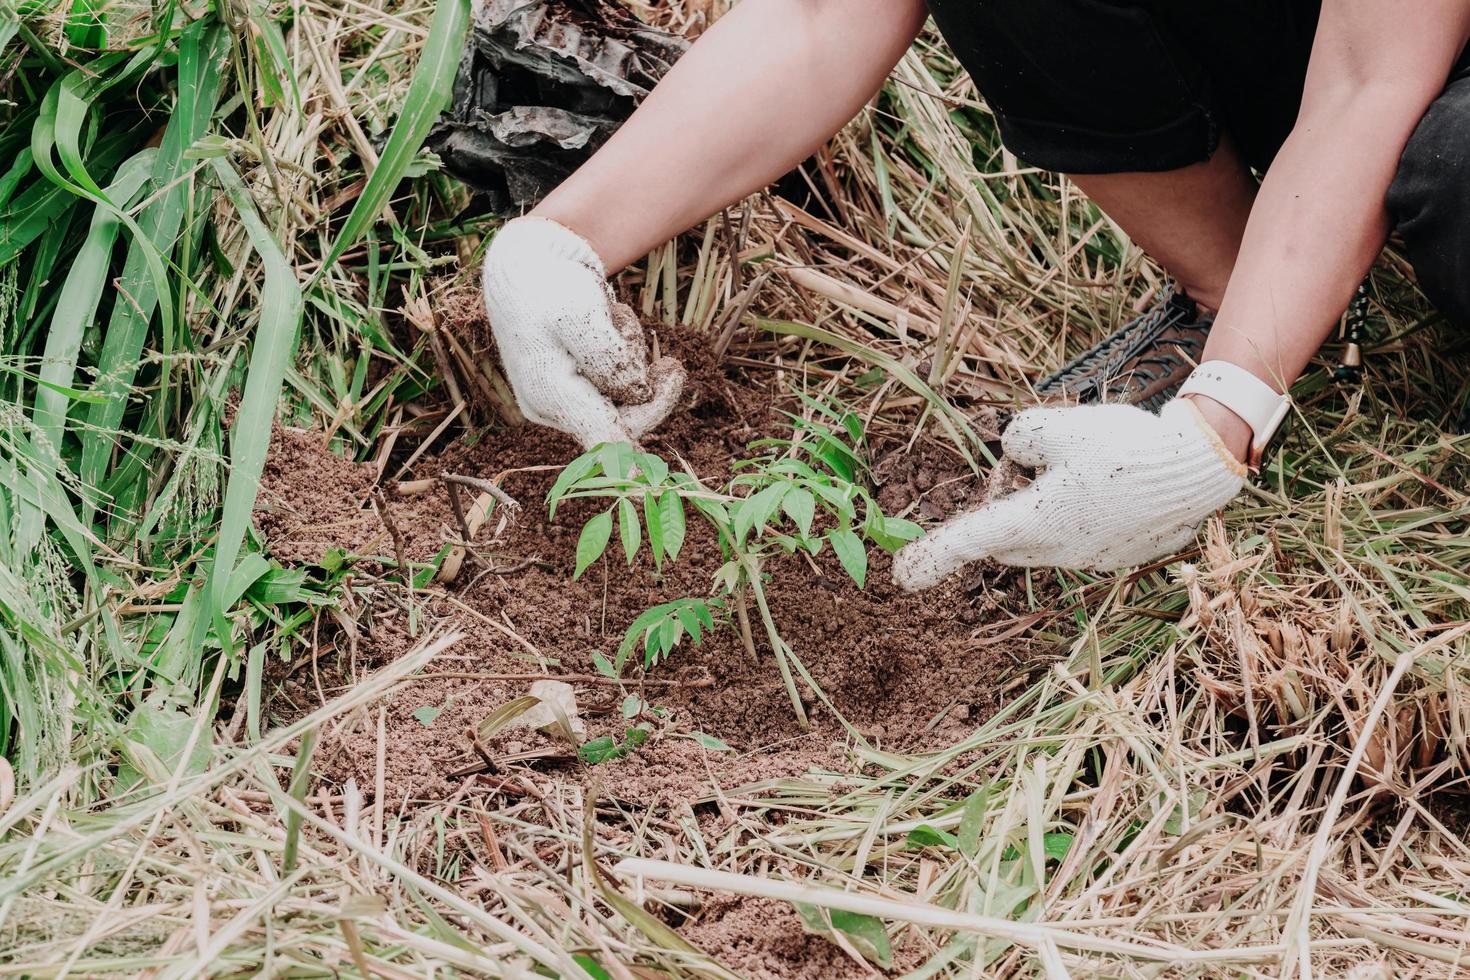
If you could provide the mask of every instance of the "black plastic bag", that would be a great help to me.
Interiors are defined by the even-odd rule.
[[[479,6],[455,84],[453,104],[428,137],[428,147],[440,156],[447,171],[487,196],[490,211],[512,214],[530,207],[588,158],[634,110],[637,105],[688,46],[684,39],[646,26],[620,5],[601,0],[488,0]]]

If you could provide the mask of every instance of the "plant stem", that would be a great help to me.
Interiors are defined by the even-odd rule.
[[[745,567],[750,588],[754,595],[769,640],[777,658],[779,668],[801,728],[808,732],[811,727],[791,670],[787,649],[774,624],[759,577],[759,566],[750,556],[742,556],[742,563]]]
[[[747,590],[741,590],[737,593],[735,608],[742,641],[748,655],[752,662],[758,662],[758,656],[755,648],[747,610]]]

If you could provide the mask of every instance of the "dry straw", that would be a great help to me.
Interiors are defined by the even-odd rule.
[[[1437,333],[1401,259],[1390,252],[1375,273],[1363,385],[1338,384],[1324,365],[1297,387],[1300,418],[1259,485],[1205,532],[1190,564],[1113,576],[1033,573],[1060,597],[1023,628],[1045,668],[1021,679],[1007,707],[949,750],[914,757],[851,745],[835,770],[723,789],[694,804],[723,814],[722,830],[707,832],[689,810],[651,814],[553,783],[511,798],[471,778],[451,800],[391,809],[370,786],[287,787],[305,732],[346,723],[382,728],[379,698],[453,641],[432,641],[295,723],[253,742],[241,720],[211,728],[206,766],[190,773],[135,753],[149,789],[110,797],[84,711],[64,718],[63,763],[11,800],[0,777],[0,977],[335,971],[392,978],[443,974],[592,976],[727,975],[715,950],[694,950],[666,925],[724,890],[876,916],[918,976],[1460,975],[1470,944],[1470,846],[1463,841],[1470,643],[1470,439],[1445,430],[1467,383],[1465,344]],[[831,393],[877,366],[888,372],[862,402],[873,427],[984,456],[956,420],[1024,396],[1030,379],[1103,336],[1164,279],[1076,189],[1005,154],[972,87],[934,36],[925,35],[869,109],[813,158],[807,176],[827,197],[802,207],[761,194],[655,254],[621,281],[647,315],[705,330],[730,367]],[[322,265],[321,219],[332,210],[338,152],[365,145],[395,116],[432,12],[423,4],[297,3],[283,48],[301,106],[261,109],[257,140],[231,149],[289,264],[331,310],[285,378],[291,405],[329,425],[351,450],[384,462],[412,417],[369,384],[344,406],[332,385],[386,303],[434,328],[420,285],[444,269],[420,252],[406,298]],[[224,346],[239,338],[207,311],[259,308],[258,267],[243,261],[188,300]],[[460,393],[447,412],[480,412],[469,393],[505,392],[495,371],[448,347],[441,362]],[[699,28],[721,4],[690,1],[632,6],[675,27]],[[243,256],[245,229],[221,207],[216,238],[227,255]],[[138,604],[155,609],[170,589],[130,569]],[[421,420],[427,443],[447,432],[443,412]],[[400,365],[383,387],[423,370]]]

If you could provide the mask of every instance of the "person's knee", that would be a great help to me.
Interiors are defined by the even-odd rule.
[[[1431,105],[1408,141],[1385,200],[1391,219],[1402,238],[1423,290],[1447,317],[1463,328],[1470,328],[1470,236],[1470,84],[1461,83],[1450,88]]]

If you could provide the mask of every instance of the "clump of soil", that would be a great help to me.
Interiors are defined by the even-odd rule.
[[[255,509],[255,523],[268,542],[270,553],[280,561],[301,564],[318,564],[329,549],[337,548],[353,554],[364,554],[386,533],[370,502],[375,490],[374,467],[346,459],[331,450],[323,433],[277,425],[273,428],[271,449],[266,462]]]
[[[332,451],[323,432],[276,425],[253,516],[272,556],[285,563],[317,566],[332,548],[365,562],[374,571],[396,567],[398,546],[402,543],[405,561],[428,562],[454,537],[446,498],[424,497],[417,488],[409,494],[394,484],[379,489],[373,464],[353,462]],[[392,527],[384,524],[384,513]]]
[[[707,902],[696,920],[680,929],[681,935],[703,950],[716,951],[722,964],[748,980],[779,980],[790,977],[819,977],[825,980],[858,980],[874,976],[873,968],[857,962],[836,945],[822,937],[805,932],[799,915],[789,903],[745,896],[719,896]]]
[[[1027,654],[1024,640],[992,641],[981,622],[1012,612],[1017,599],[990,588],[972,592],[956,581],[919,595],[905,595],[890,582],[890,558],[873,548],[866,590],[855,588],[830,553],[773,558],[767,590],[775,623],[827,699],[800,684],[812,730],[801,729],[752,605],[758,657],[750,658],[733,623],[717,630],[696,647],[687,641],[642,684],[632,670],[622,689],[598,677],[592,655],[613,656],[630,621],[655,603],[711,593],[711,578],[722,562],[716,538],[691,509],[684,552],[658,574],[644,551],[629,569],[616,546],[578,581],[572,581],[579,530],[607,501],[571,500],[549,521],[543,499],[560,468],[578,452],[571,440],[550,430],[529,426],[455,445],[417,467],[427,476],[446,471],[493,479],[523,506],[497,536],[488,521],[459,577],[441,593],[416,596],[418,631],[431,619],[448,620],[465,635],[451,653],[386,702],[386,790],[391,800],[452,795],[473,772],[517,770],[542,778],[598,784],[600,793],[642,805],[708,799],[715,791],[822,768],[844,771],[855,741],[902,753],[939,749],[962,739],[998,707],[998,692]],[[644,447],[670,460],[682,459],[711,484],[724,481],[752,438],[790,434],[770,391],[731,382],[714,361],[704,337],[660,326],[656,343],[684,362],[690,378],[679,411],[646,439]],[[618,710],[629,692],[643,697],[655,736],[624,759],[592,767],[579,762],[572,747],[550,735],[518,728],[475,746],[465,735],[496,707],[527,692],[531,682],[545,676],[570,678],[590,737],[622,737],[630,724]],[[974,498],[976,482],[932,449],[879,466],[886,506],[898,510],[918,499],[921,512],[938,516]],[[361,620],[354,661],[362,668],[397,658],[415,644],[402,594],[389,591]],[[331,779],[375,785],[378,734],[365,718],[324,734],[317,764]],[[458,532],[442,486],[412,498],[414,536],[425,543],[455,540]],[[322,664],[324,693],[353,682],[345,665]],[[402,500],[394,502],[395,521],[407,525]],[[734,751],[721,750],[699,734],[717,739]]]
[[[881,457],[873,469],[877,487],[876,498],[886,514],[897,514],[913,508],[917,515],[939,520],[959,511],[977,506],[984,502],[985,491],[962,458],[950,447],[923,441],[912,451],[899,447]]]

